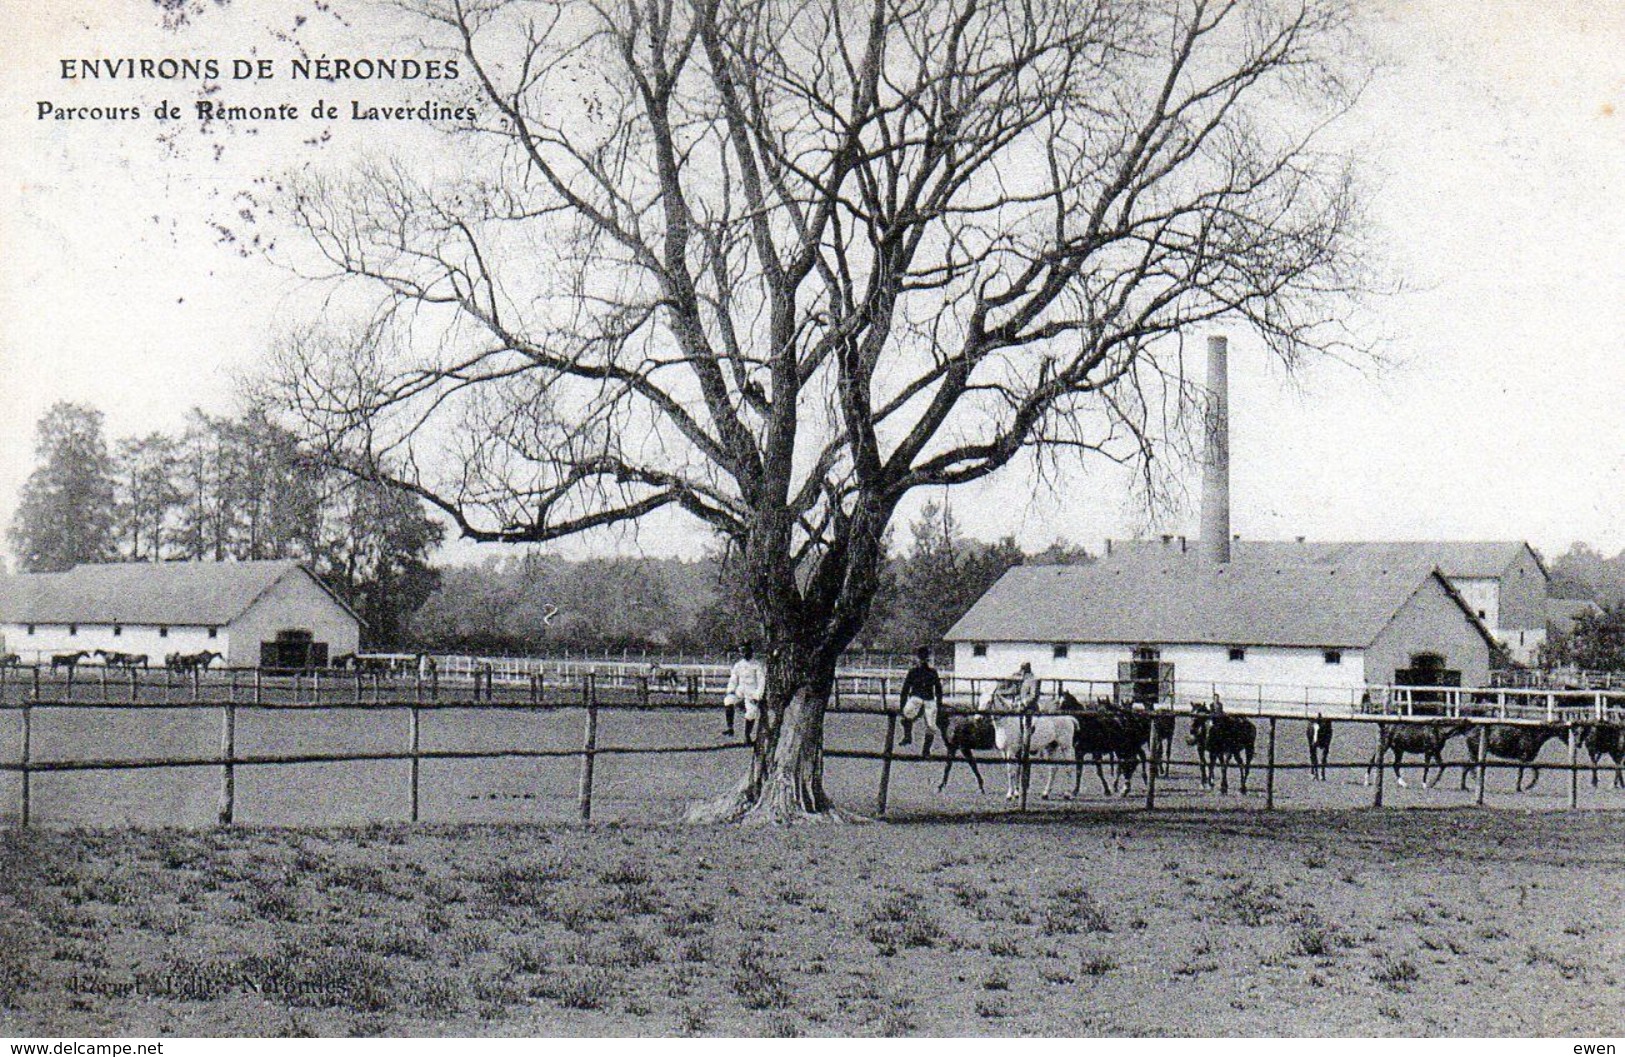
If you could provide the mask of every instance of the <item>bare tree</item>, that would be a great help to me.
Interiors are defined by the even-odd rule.
[[[1347,162],[1318,149],[1317,132],[1353,102],[1346,3],[1317,0],[411,0],[406,9],[455,52],[475,117],[447,133],[445,154],[301,182],[293,212],[335,275],[380,296],[361,336],[290,339],[273,369],[278,399],[346,470],[415,492],[477,541],[541,542],[678,508],[722,535],[743,559],[769,664],[767,719],[738,788],[693,812],[696,819],[835,817],[821,785],[823,720],[839,654],[862,626],[878,581],[884,532],[911,490],[975,482],[1028,453],[1148,461],[1184,391],[1179,334],[1219,319],[1250,327],[1287,363],[1345,348],[1334,317],[1359,286]]]

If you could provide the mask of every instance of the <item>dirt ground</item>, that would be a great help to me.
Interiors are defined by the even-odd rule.
[[[1620,907],[1625,900],[1625,820],[1612,813],[1443,810],[1125,813],[1098,808],[1028,817],[921,816],[907,822],[765,831],[658,826],[373,826],[346,829],[9,831],[0,844],[0,1035],[460,1034],[1615,1035],[1625,1033]]]

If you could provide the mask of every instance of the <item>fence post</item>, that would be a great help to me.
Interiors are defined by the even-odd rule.
[[[219,813],[219,823],[224,826],[231,826],[234,822],[235,778],[234,770],[235,750],[235,706],[229,702],[224,705],[222,740],[223,777]]]
[[[643,707],[649,708],[651,704],[650,680],[648,675],[645,674],[638,677],[640,686],[640,696]]]
[[[420,711],[416,700],[410,708],[409,719],[410,750],[411,754],[410,768],[411,821],[417,824],[420,820]]]
[[[191,669],[192,697],[192,703],[196,703],[200,701],[201,697],[201,667],[195,666]]]
[[[583,757],[580,777],[579,800],[579,809],[581,820],[587,823],[591,818],[591,804],[597,732],[597,704],[595,676],[589,673],[583,676],[583,691],[586,707]]]
[[[1028,807],[1028,798],[1030,782],[1029,746],[1031,734],[1028,724],[1030,718],[1024,714],[1019,717],[1018,729],[1020,733],[1019,754],[1020,811],[1026,812]]]
[[[139,682],[136,668],[132,666],[128,669],[130,678],[130,699],[131,703],[137,702],[139,694],[138,687]]]
[[[20,812],[20,825],[24,830],[30,826],[31,788],[31,722],[33,703],[25,699],[22,704],[21,769]],[[35,692],[36,700],[38,691],[37,683],[38,671],[37,666],[35,671],[36,683]]]
[[[355,677],[354,690],[354,703],[359,706],[363,701],[363,673],[360,668],[356,668],[354,673]]]
[[[1387,740],[1384,725],[1376,723],[1377,739],[1376,762],[1377,769],[1376,782],[1373,800],[1373,807],[1382,808],[1384,804],[1384,789],[1385,781],[1384,777],[1386,766],[1385,753]]]
[[[1569,809],[1573,810],[1578,808],[1578,768],[1577,764],[1578,736],[1577,727],[1571,722],[1568,726],[1568,746]]]
[[[1487,745],[1488,739],[1488,728],[1482,726],[1477,729],[1480,736],[1478,750],[1476,754],[1478,769],[1475,804],[1482,807],[1485,802],[1488,749]]]
[[[1274,810],[1274,804],[1277,720],[1274,716],[1269,718],[1266,772],[1266,810]]]
[[[1145,808],[1149,811],[1155,809],[1156,780],[1161,761],[1161,744],[1155,730],[1155,715],[1153,710],[1153,727],[1151,741],[1150,763],[1146,775],[1146,787]]]
[[[887,811],[889,783],[894,747],[895,730],[897,721],[896,713],[887,711],[887,724],[877,802],[877,816],[884,817]]]

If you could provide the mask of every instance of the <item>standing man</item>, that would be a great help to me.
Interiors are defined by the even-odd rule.
[[[933,732],[938,729],[942,704],[942,689],[939,675],[931,664],[929,647],[921,646],[916,651],[917,664],[909,670],[902,685],[900,707],[904,733],[902,745],[911,744],[913,723],[923,714],[927,722],[922,741],[921,756],[928,756],[933,738]]]
[[[748,743],[752,741],[754,726],[760,715],[760,708],[766,687],[766,673],[763,664],[754,658],[754,643],[745,641],[740,648],[740,658],[733,665],[724,699],[726,726],[725,734],[731,737],[734,732],[734,716],[736,707],[742,705],[744,712],[744,740]]]

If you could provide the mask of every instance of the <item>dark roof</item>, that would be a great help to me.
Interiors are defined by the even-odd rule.
[[[1342,569],[1357,567],[1381,569],[1412,566],[1424,569],[1439,568],[1448,578],[1498,578],[1527,550],[1534,553],[1526,542],[1518,541],[1268,541],[1240,540],[1232,542],[1232,561],[1282,565],[1286,564],[1332,566]],[[1132,540],[1112,542],[1112,557],[1151,557],[1162,561],[1180,554],[1178,542]],[[1198,550],[1196,541],[1189,541],[1189,553]],[[1547,570],[1536,554],[1536,561],[1544,574]]]
[[[243,562],[189,562],[84,564],[62,573],[0,577],[0,622],[50,624],[228,625],[244,613],[267,590],[289,575],[308,576],[353,617],[355,612],[296,561],[247,561]]]
[[[1439,572],[1407,562],[1393,568],[1306,564],[1276,565],[1253,561],[1217,564],[1175,551],[1170,562],[1107,560],[1087,566],[1021,566],[1009,570],[945,636],[950,640],[1131,643],[1201,643],[1271,646],[1363,648],[1370,645],[1410,598],[1422,590],[1442,590],[1489,643],[1493,639]]]

